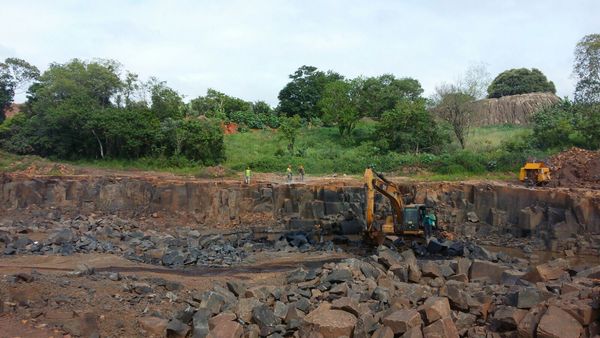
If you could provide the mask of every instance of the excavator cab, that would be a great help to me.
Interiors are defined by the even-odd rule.
[[[425,205],[421,204],[411,204],[404,207],[403,218],[402,223],[398,225],[398,230],[406,232],[407,231],[415,232],[422,231],[425,217],[426,210]]]

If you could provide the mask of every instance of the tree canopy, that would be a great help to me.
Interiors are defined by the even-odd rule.
[[[21,59],[15,58],[7,58],[4,62],[0,62],[0,124],[5,118],[5,110],[12,104],[15,94],[20,91],[39,76],[39,71],[36,67]]]
[[[279,93],[278,97],[279,101],[278,111],[284,115],[290,116],[297,115],[304,119],[309,120],[315,118],[320,118],[322,114],[321,110],[317,106],[325,89],[325,87],[328,83],[343,79],[342,75],[331,71],[323,72],[312,66],[303,65],[295,73],[288,76],[291,80]]]
[[[318,104],[323,113],[323,122],[337,125],[339,132],[341,136],[349,136],[360,118],[360,114],[356,102],[357,96],[356,85],[356,81],[339,80],[327,84],[321,99]]]
[[[507,70],[501,73],[495,78],[487,89],[489,98],[497,98],[505,96],[538,92],[542,92],[557,93],[553,82],[548,80],[544,74],[538,69],[534,68],[530,69],[525,68]]]
[[[600,104],[600,34],[590,34],[581,39],[576,46],[575,51],[574,74],[577,79],[575,94],[575,100],[578,102]]]
[[[355,80],[357,89],[356,98],[356,102],[357,108],[361,116],[377,117],[381,117],[384,112],[394,109],[397,104],[403,100],[414,100],[422,95],[423,90],[419,81],[411,78],[397,78],[390,73],[375,77],[359,78]]]
[[[5,148],[16,153],[69,158],[122,158],[129,159],[147,156],[181,157],[188,161],[194,161],[207,164],[217,163],[224,158],[223,135],[218,123],[209,120],[185,119],[183,113],[183,102],[181,96],[163,82],[153,79],[145,83],[140,83],[134,74],[128,73],[123,80],[120,76],[120,64],[110,60],[99,60],[88,62],[76,59],[63,64],[53,63],[29,88],[26,112],[13,119],[0,130],[0,143]],[[150,97],[150,103],[145,99]]]

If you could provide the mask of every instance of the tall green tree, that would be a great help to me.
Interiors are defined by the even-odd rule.
[[[534,68],[530,69],[525,68],[507,70],[499,74],[492,82],[488,88],[488,98],[498,98],[504,96],[537,92],[542,92],[557,93],[553,82],[548,80],[544,74],[538,69]]]
[[[600,104],[600,34],[590,34],[581,39],[578,43],[575,49],[575,59],[573,72],[577,80],[575,91],[575,102]]]
[[[325,87],[322,97],[318,104],[323,113],[323,122],[337,125],[339,132],[341,136],[349,136],[360,118],[356,100],[357,95],[356,84],[357,81],[351,81],[340,80],[328,83]]]
[[[0,62],[0,123],[2,123],[5,118],[5,110],[10,107],[13,102],[15,94],[23,90],[26,86],[39,77],[40,74],[38,68],[32,65],[24,60],[16,58],[7,58],[4,62]]]
[[[291,116],[298,115],[302,118],[309,120],[313,118],[321,118],[321,110],[317,107],[325,88],[328,83],[344,79],[340,74],[330,71],[324,72],[317,69],[316,67],[303,65],[295,73],[288,76],[291,80],[279,93],[278,97],[279,101],[278,111],[284,115]]]
[[[402,100],[414,100],[422,96],[423,90],[418,80],[410,78],[403,78],[399,79],[391,74],[385,74],[377,77],[359,78],[355,80],[358,88],[356,101],[357,107],[361,116],[379,117],[386,111],[393,109]]]
[[[183,117],[185,110],[185,106],[182,97],[173,89],[167,86],[165,82],[155,81],[151,87],[151,106],[150,108],[158,118],[160,120],[164,120],[168,118],[175,119],[180,119]]]

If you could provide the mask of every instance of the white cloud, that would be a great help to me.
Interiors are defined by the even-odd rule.
[[[493,75],[511,67],[538,67],[555,83],[560,96],[571,95],[573,90],[571,75],[573,47],[586,34],[599,32],[600,1],[592,0],[566,1],[477,1],[473,0],[401,1],[275,1],[157,1],[16,1],[0,0],[3,10],[3,30],[0,40],[0,58],[17,55],[44,69],[51,62],[64,62],[72,58],[111,58],[120,61],[126,69],[139,73],[141,77],[156,76],[189,98],[204,94],[209,87],[249,100],[264,100],[276,105],[278,92],[288,80],[288,75],[301,65],[310,64],[326,70],[333,69],[347,76],[393,74],[418,78],[429,94],[439,82],[454,80],[472,62],[484,61]]]

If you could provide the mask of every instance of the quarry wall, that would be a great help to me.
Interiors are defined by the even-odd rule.
[[[58,209],[63,212],[80,213],[110,213],[128,217],[150,217],[157,214],[182,223],[209,227],[243,225],[259,223],[296,229],[308,228],[316,224],[334,232],[351,232],[362,226],[364,195],[362,186],[353,186],[337,182],[315,185],[258,183],[247,186],[231,181],[155,181],[138,178],[80,177],[18,177],[5,174],[0,177],[0,214],[12,210]],[[442,224],[458,224],[467,222],[469,212],[473,212],[479,220],[493,226],[517,229],[524,234],[532,234],[544,231],[557,238],[575,234],[600,233],[600,196],[589,191],[570,189],[529,189],[521,186],[499,183],[442,182],[438,183],[409,183],[401,184],[404,193],[412,197],[406,202],[415,203],[424,203],[434,207]]]

